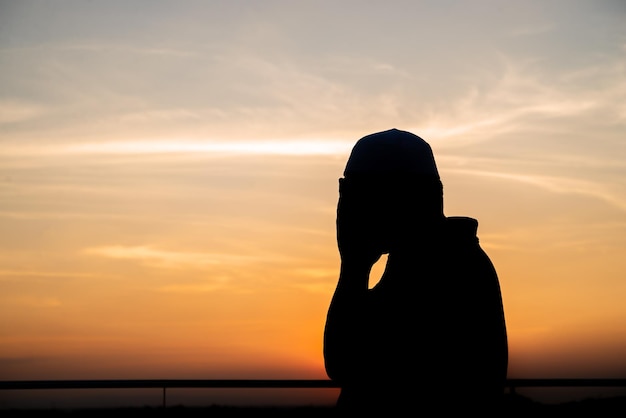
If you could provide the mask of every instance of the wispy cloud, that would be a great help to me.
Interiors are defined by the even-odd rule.
[[[626,97],[626,86],[621,80],[621,65],[615,62],[603,63],[582,73],[579,67],[567,73],[545,76],[539,63],[531,61],[526,63],[517,61],[503,55],[501,61],[503,66],[501,74],[493,73],[487,78],[493,80],[488,85],[482,77],[483,86],[469,82],[465,89],[465,93],[447,102],[445,106],[433,110],[420,131],[428,138],[436,138],[440,147],[455,147],[479,142],[496,141],[511,133],[534,132],[551,132],[555,120],[562,121],[569,120],[568,129],[588,129],[583,123],[598,122],[598,118],[608,121],[624,113],[619,99]],[[597,87],[598,76],[607,81]]]
[[[74,153],[118,153],[122,154],[161,153],[202,153],[247,154],[290,155],[334,155],[347,152],[354,143],[343,141],[322,140],[318,141],[310,140],[276,141],[227,141],[221,142],[211,141],[173,140],[169,141],[131,142],[82,144],[67,147],[66,151]]]
[[[45,108],[37,103],[31,103],[20,100],[0,100],[0,125],[27,121],[37,117],[45,113]]]
[[[452,168],[447,171],[458,174],[486,177],[511,181],[532,185],[551,192],[566,194],[576,194],[590,197],[601,200],[623,211],[626,211],[626,196],[622,190],[615,190],[609,185],[589,180],[533,174],[510,173],[504,172],[480,170],[476,169],[456,169]]]
[[[17,220],[41,220],[45,219],[50,220],[113,220],[124,220],[135,219],[137,218],[127,214],[119,214],[100,212],[92,212],[88,213],[82,212],[69,212],[65,211],[61,212],[46,212],[25,210],[23,211],[0,211],[0,218],[5,218]]]
[[[510,35],[518,37],[525,37],[538,35],[548,33],[554,31],[556,27],[556,24],[552,22],[545,22],[543,23],[536,23],[532,25],[520,25],[513,28],[509,31]]]
[[[70,51],[99,53],[116,53],[134,55],[151,55],[171,57],[196,57],[199,55],[198,51],[178,48],[169,48],[161,46],[152,46],[148,45],[142,46],[127,45],[115,43],[90,42],[92,43],[71,42],[73,43],[65,43],[49,44],[46,49],[51,49],[59,51]],[[42,48],[40,44],[37,48]]]
[[[226,288],[233,289],[225,283],[217,282],[212,282],[210,283],[179,284],[172,284],[164,286],[158,287],[156,290],[157,292],[168,293],[193,294],[209,292],[213,292],[222,289]]]
[[[58,298],[52,297],[40,297],[31,296],[27,297],[17,297],[12,300],[12,303],[26,307],[31,308],[56,308],[61,306],[62,302]]]
[[[318,63],[293,57],[268,55],[245,49],[185,52],[156,46],[143,48],[114,46],[99,50],[97,44],[61,48],[69,54],[68,62],[57,62],[50,50],[36,59],[51,67],[40,82],[57,95],[26,105],[7,104],[6,118],[10,120],[30,117],[53,105],[56,117],[26,131],[14,129],[11,136],[46,138],[52,133],[68,140],[70,150],[57,143],[61,152],[234,152],[302,154],[307,153],[345,153],[346,146],[332,141],[354,141],[359,135],[392,127],[411,129],[444,148],[494,140],[509,133],[550,129],[550,120],[569,119],[576,125],[599,116],[605,121],[626,119],[626,84],[622,80],[623,58],[607,59],[587,68],[576,67],[560,74],[547,74],[541,60],[523,59],[502,54],[488,70],[469,67],[450,78],[448,90],[429,92],[429,81],[418,71],[401,63],[376,57],[327,57]],[[108,67],[123,54],[150,54],[149,60],[123,70]],[[187,76],[174,82],[159,71],[161,67],[178,69]],[[73,147],[72,142],[82,142],[82,147]],[[18,81],[22,74],[12,74]],[[77,52],[88,53],[87,59]],[[215,80],[230,80],[224,84]]]
[[[0,270],[0,278],[14,278],[33,277],[56,278],[87,278],[100,277],[102,276],[91,273],[87,273],[69,272],[65,271],[61,272],[50,271],[30,270]]]
[[[85,254],[98,256],[115,259],[133,260],[148,266],[164,268],[204,268],[223,264],[234,265],[241,265],[257,260],[257,258],[252,256],[232,254],[186,252],[170,251],[158,249],[148,246],[118,246],[108,246],[88,248],[83,250]]]
[[[311,140],[279,140],[261,141],[257,140],[239,141],[200,140],[178,138],[174,139],[114,141],[59,144],[54,145],[24,146],[20,144],[5,145],[3,151],[5,157],[63,156],[68,157],[72,156],[113,154],[122,155],[157,154],[195,154],[202,153],[206,154],[249,155],[305,156],[324,155],[347,155],[354,144],[354,140],[335,140],[329,139]]]

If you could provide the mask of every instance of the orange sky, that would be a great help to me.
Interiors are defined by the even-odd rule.
[[[187,3],[180,10],[162,2],[144,14],[123,2],[100,3],[64,2],[58,7],[29,1],[0,4],[0,189],[0,379],[203,378],[323,378],[322,335],[326,312],[337,279],[339,262],[334,232],[337,183],[352,145],[365,134],[396,127],[418,134],[431,144],[444,183],[445,214],[477,217],[481,243],[496,266],[501,281],[510,345],[509,377],[626,377],[626,216],[625,162],[626,99],[624,10],[616,4],[580,2],[567,17],[540,1],[494,11],[487,2],[444,10],[435,3],[366,7],[350,19],[341,19],[347,4],[330,10],[313,3],[298,11],[279,1],[260,7]],[[396,23],[425,13],[433,19],[423,27]],[[485,20],[467,23],[467,13]],[[380,32],[367,30],[379,18]]]

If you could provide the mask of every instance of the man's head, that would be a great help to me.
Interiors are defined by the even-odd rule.
[[[338,237],[342,246],[342,238],[353,239],[345,236],[348,230],[360,235],[360,239],[369,241],[383,252],[387,252],[393,247],[413,237],[434,221],[443,218],[443,191],[433,154],[430,145],[421,138],[409,132],[393,129],[364,136],[354,146],[346,165],[340,187],[340,198],[338,208],[338,228],[343,228],[346,223],[352,227],[342,229]]]
[[[344,177],[354,176],[389,177],[404,176],[421,177],[428,179],[439,180],[439,176],[432,150],[429,144],[418,136],[409,132],[395,129],[389,130],[368,135],[362,138],[354,145],[344,171]]]

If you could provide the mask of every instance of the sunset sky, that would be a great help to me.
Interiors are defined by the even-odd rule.
[[[432,146],[444,187],[445,214],[478,218],[480,242],[496,266],[501,283],[509,340],[509,377],[626,377],[626,3],[620,0],[554,1],[186,1],[0,1],[0,379],[323,378],[322,335],[327,308],[338,277],[339,257],[334,234],[338,182],[352,146],[361,136],[392,128],[412,131]]]

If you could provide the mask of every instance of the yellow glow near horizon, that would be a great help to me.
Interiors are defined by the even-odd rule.
[[[46,169],[46,177],[64,179],[68,170],[90,175],[70,178],[62,204],[42,213],[29,211],[51,203],[59,188],[37,188],[35,195],[28,191],[37,181],[22,184],[23,217],[2,214],[12,225],[13,248],[5,255],[0,276],[4,287],[3,306],[13,319],[3,353],[11,358],[38,356],[38,346],[55,347],[47,354],[58,359],[84,358],[74,367],[41,366],[23,376],[24,369],[6,369],[6,377],[113,376],[115,371],[85,367],[85,363],[128,364],[122,374],[128,378],[146,373],[167,357],[166,352],[178,353],[166,369],[177,376],[249,373],[260,378],[273,369],[280,376],[324,378],[320,341],[325,314],[337,278],[338,256],[334,239],[334,211],[337,195],[336,182],[345,160],[338,155],[220,157],[190,153],[190,160],[135,159],[113,165],[117,168],[90,185],[103,165],[66,155],[76,166]],[[620,239],[592,225],[536,221],[537,208],[550,207],[562,199],[591,199],[602,206],[609,202],[596,193],[580,193],[578,188],[554,188],[528,177],[448,170],[444,157],[439,169],[443,175],[448,215],[465,214],[478,217],[481,242],[492,258],[501,278],[511,345],[511,372],[513,376],[573,374],[573,364],[582,359],[565,347],[581,346],[581,353],[618,352],[626,341],[615,337],[623,312],[620,301],[622,265],[617,257],[624,246],[607,243],[598,248],[598,239]],[[37,241],[47,255],[35,262],[37,255],[15,233],[32,229],[49,231]],[[586,365],[587,373],[611,374],[620,369],[616,356]],[[595,320],[605,324],[593,326],[595,344],[582,348],[581,325]],[[613,287],[596,290],[595,296],[585,282],[591,272],[602,276],[602,282]],[[220,175],[205,183],[186,182],[190,172],[202,177],[204,169]],[[212,189],[243,177],[216,200]],[[529,366],[528,357],[541,353],[563,360],[543,360]],[[523,211],[507,194],[523,196],[526,207]],[[125,193],[109,188],[113,184],[124,184]],[[212,364],[206,357],[219,358],[221,366]],[[262,367],[249,358],[266,358]],[[154,353],[140,361],[142,349]],[[579,311],[581,303],[595,311]],[[177,170],[153,171],[170,166]],[[282,177],[286,170],[292,174],[290,179]],[[510,222],[514,212],[519,225]],[[609,212],[621,209],[609,204]]]

